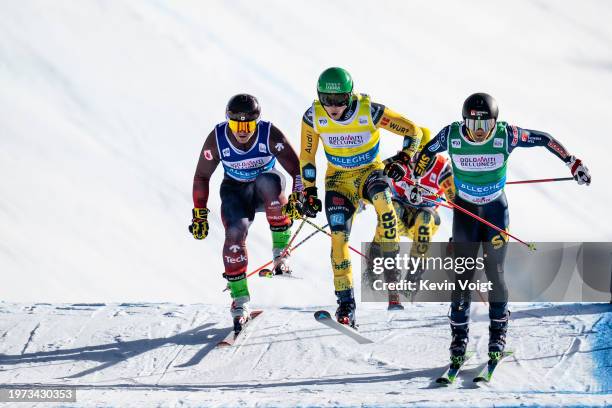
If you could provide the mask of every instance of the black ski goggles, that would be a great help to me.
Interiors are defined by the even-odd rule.
[[[344,106],[348,106],[350,102],[351,98],[351,93],[319,93],[319,100],[323,106],[339,107]]]

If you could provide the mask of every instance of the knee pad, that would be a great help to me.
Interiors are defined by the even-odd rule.
[[[350,232],[351,221],[356,209],[352,202],[347,197],[340,193],[335,191],[327,191],[325,198],[325,208],[328,221],[332,232]]]

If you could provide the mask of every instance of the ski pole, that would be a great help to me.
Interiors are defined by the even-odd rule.
[[[520,184],[539,183],[552,182],[563,181],[567,181],[574,180],[574,178],[572,177],[562,177],[558,178],[538,179],[529,180],[511,181],[505,183],[508,184]]]
[[[304,225],[305,223],[305,219],[302,219],[302,221],[293,235],[290,240],[288,244],[284,250],[281,256],[285,256],[289,251],[294,249],[295,248],[291,248],[291,245]],[[263,269],[270,265],[275,261],[273,260],[272,260],[251,272],[246,275],[247,278],[258,272]],[[312,234],[306,238],[296,245],[296,247],[312,236]]]
[[[428,188],[412,180],[409,180],[408,183],[416,186],[424,190],[437,198],[442,201],[429,199],[423,196],[423,198],[447,208],[453,209],[454,208],[472,217],[490,227],[495,230],[512,238],[526,246],[531,250],[536,250],[535,244],[526,242],[513,235],[506,231],[505,231],[486,220],[482,218],[462,207],[454,203],[447,200],[436,192],[434,192]]]
[[[310,225],[329,236],[331,239],[332,235],[330,233],[323,229],[313,222],[305,218],[303,219]],[[367,259],[367,256],[365,255],[361,252],[349,245],[349,249]]]
[[[289,251],[293,251],[303,244],[305,242],[318,233],[319,231],[317,230],[312,233],[303,239],[295,245],[289,249]],[[251,276],[270,265],[274,262],[272,260],[254,270],[246,275],[248,277],[247,278]],[[324,228],[328,226],[328,224],[327,223],[326,225],[321,228]],[[303,221],[299,228],[304,224],[304,221]],[[296,232],[295,236],[296,234],[297,236],[297,230]]]

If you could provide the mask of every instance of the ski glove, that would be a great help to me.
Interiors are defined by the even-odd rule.
[[[302,194],[301,192],[294,192],[289,195],[288,202],[282,208],[282,213],[286,216],[293,220],[300,219],[303,213]]]
[[[303,214],[310,218],[315,218],[317,215],[317,213],[322,211],[322,204],[321,200],[317,196],[317,187],[309,187],[305,189],[302,203],[303,207]]]
[[[405,192],[405,194],[406,198],[411,205],[416,206],[420,205],[423,201],[423,197],[422,193],[423,191],[422,187],[414,185],[408,188]]]
[[[193,208],[192,211],[193,218],[192,223],[189,227],[189,231],[195,239],[201,240],[206,238],[208,234],[209,228],[207,217],[209,210],[206,208]]]
[[[570,160],[567,164],[571,171],[572,175],[579,185],[585,184],[590,185],[591,177],[588,168],[582,164],[581,160],[576,158],[575,156],[571,156]]]
[[[391,161],[386,164],[383,171],[385,175],[397,182],[401,181],[407,173],[407,167],[409,164],[410,158],[406,152],[400,151]]]

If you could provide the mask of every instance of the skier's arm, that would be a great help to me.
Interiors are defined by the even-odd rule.
[[[438,183],[442,189],[445,197],[447,201],[451,202],[455,202],[455,189],[451,163],[447,162],[442,170],[438,179]]]
[[[569,163],[571,156],[568,151],[564,148],[562,144],[549,134],[545,132],[536,130],[525,129],[515,126],[507,125],[508,141],[508,148],[509,152],[518,147],[524,147],[528,148],[538,146],[542,146],[566,163]]]
[[[433,138],[426,144],[417,156],[415,161],[416,163],[414,170],[414,175],[421,178],[424,174],[430,162],[434,159],[436,154],[447,150],[447,140],[451,127],[450,125],[444,128]]]
[[[196,169],[193,181],[193,196],[194,208],[206,208],[209,194],[209,184],[210,178],[218,165],[220,161],[214,129],[207,137],[202,149]]]
[[[585,184],[589,185],[591,181],[591,177],[588,168],[583,164],[581,160],[572,155],[563,147],[561,143],[554,138],[548,133],[536,130],[524,129],[511,125],[507,125],[508,141],[507,139],[508,153],[517,147],[525,147],[544,146],[549,151],[562,160],[570,169],[572,175],[579,184]]]
[[[319,140],[319,135],[314,131],[312,109],[310,109],[304,114],[301,126],[301,139],[300,164],[301,176],[304,188],[316,187],[316,156]]]
[[[416,152],[422,136],[422,130],[415,123],[387,107],[377,104],[372,104],[372,110],[374,123],[377,128],[381,128],[393,133],[404,137],[404,141],[402,151],[406,153],[411,158]],[[374,109],[379,107],[383,107],[382,114],[377,115]]]
[[[270,149],[284,169],[289,173],[293,180],[293,187],[292,191],[301,191],[302,189],[300,173],[300,166],[297,154],[293,147],[280,129],[273,125],[272,124],[270,132]]]

